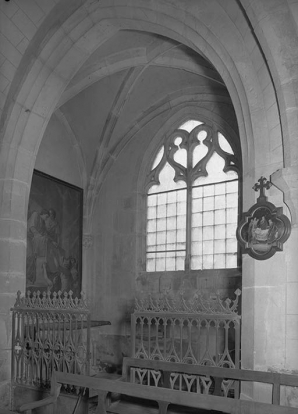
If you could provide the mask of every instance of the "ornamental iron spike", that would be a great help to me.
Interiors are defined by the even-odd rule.
[[[20,291],[17,292],[16,300],[14,306],[11,310],[18,309],[30,309],[59,310],[57,309],[65,310],[69,309],[72,310],[76,310],[85,312],[89,312],[85,295],[82,291],[81,298],[73,298],[73,291],[65,292],[57,291],[59,292],[42,291],[44,292],[38,291],[31,292],[29,289],[23,297]]]
[[[185,298],[182,291],[178,292],[177,298],[173,298],[168,292],[164,292],[161,297],[153,297],[150,292],[146,297],[142,291],[141,297],[135,297],[135,312],[153,312],[151,313],[168,312],[186,313],[197,314],[213,314],[238,315],[237,310],[239,299],[242,290],[238,289],[235,292],[235,299],[226,298],[225,300],[220,298],[219,292],[210,296],[208,299],[204,299],[200,291],[196,291],[193,297],[190,300]]]

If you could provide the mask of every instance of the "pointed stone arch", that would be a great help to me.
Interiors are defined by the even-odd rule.
[[[0,223],[2,230],[0,244],[2,259],[0,263],[0,277],[7,282],[1,294],[1,301],[6,309],[9,309],[17,289],[24,290],[25,283],[26,241],[26,218],[31,179],[37,152],[48,122],[63,92],[77,71],[96,48],[119,30],[131,29],[151,32],[174,39],[188,46],[208,59],[218,71],[226,84],[236,111],[241,140],[243,159],[243,169],[247,176],[248,188],[254,182],[255,156],[262,140],[264,145],[269,145],[269,140],[264,100],[255,63],[251,55],[251,50],[246,48],[246,42],[255,47],[255,42],[247,27],[247,39],[244,41],[239,30],[233,25],[231,17],[215,0],[202,2],[203,7],[199,9],[193,8],[181,10],[172,2],[160,0],[133,0],[128,3],[124,0],[101,2],[92,2],[81,0],[65,0],[61,6],[63,13],[59,14],[54,10],[40,28],[24,56],[13,82],[7,103],[4,109],[2,121],[2,135],[0,161],[0,191],[2,202],[0,213]],[[282,147],[280,130],[277,135],[278,145]],[[213,15],[209,11],[214,11],[214,6],[219,11]]]

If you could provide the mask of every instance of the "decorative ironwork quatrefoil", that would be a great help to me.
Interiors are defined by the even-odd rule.
[[[259,260],[264,260],[273,256],[275,252],[283,250],[283,245],[289,237],[291,232],[291,224],[289,220],[283,213],[283,207],[277,207],[273,204],[267,201],[265,194],[265,189],[268,190],[272,185],[265,177],[261,177],[253,188],[256,191],[260,191],[260,195],[257,200],[257,203],[252,206],[244,215],[237,229],[236,235],[239,242],[243,248],[243,253],[247,253],[252,257]]]

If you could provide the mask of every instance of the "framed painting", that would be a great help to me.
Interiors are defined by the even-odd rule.
[[[75,298],[80,296],[82,284],[82,224],[83,190],[58,179],[49,176],[41,172],[34,170],[33,174],[28,206],[27,225],[26,284],[26,289],[32,292],[36,291],[67,292],[72,291]]]

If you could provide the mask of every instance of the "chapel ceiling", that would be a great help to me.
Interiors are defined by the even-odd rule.
[[[98,47],[77,72],[62,95],[54,115],[62,117],[73,133],[83,155],[88,176],[93,176],[99,160],[105,152],[113,153],[125,135],[137,124],[141,125],[143,119],[150,119],[149,114],[155,111],[169,110],[176,105],[190,103],[208,107],[211,111],[215,108],[222,118],[237,132],[237,122],[229,94],[219,74],[207,60],[196,52],[186,46],[169,39],[157,35],[134,31],[119,31],[116,35]]]

